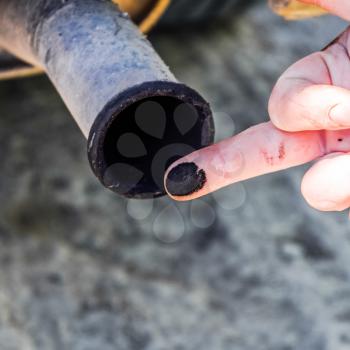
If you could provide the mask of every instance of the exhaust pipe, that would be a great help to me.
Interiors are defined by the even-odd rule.
[[[185,85],[179,83],[139,30],[117,6],[108,0],[0,0],[0,46],[17,57],[45,71],[55,86],[83,133],[88,139],[88,156],[92,170],[104,186],[121,195],[134,198],[150,198],[164,195],[163,175],[169,164],[182,156],[212,143],[214,132],[212,116],[209,105],[197,92]]]

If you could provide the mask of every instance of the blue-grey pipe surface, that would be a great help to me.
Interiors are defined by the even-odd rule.
[[[209,145],[213,139],[213,123],[209,105],[198,93],[185,85],[179,83],[139,30],[117,6],[106,0],[0,0],[0,46],[23,60],[44,69],[60,94],[83,133],[88,139],[88,153],[91,166],[95,174],[104,185],[114,191],[128,197],[143,198],[155,197],[164,194],[162,175],[171,161],[191,151]],[[132,154],[127,150],[136,148],[136,144],[142,148],[142,152]],[[159,130],[150,130],[150,125]]]

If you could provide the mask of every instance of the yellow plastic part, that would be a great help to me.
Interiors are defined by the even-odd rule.
[[[120,6],[121,10],[128,13],[133,20],[137,23],[139,27],[142,32],[146,33],[151,30],[154,25],[155,25],[166,10],[170,4],[170,0],[111,0]]]
[[[288,20],[297,20],[302,19],[319,16],[327,14],[327,11],[317,6],[303,3],[297,0],[269,0],[269,4],[273,11]]]
[[[25,78],[33,75],[37,75],[43,73],[43,72],[41,68],[28,66],[29,67],[23,67],[16,69],[3,72],[0,72],[0,80],[6,80],[18,78]]]

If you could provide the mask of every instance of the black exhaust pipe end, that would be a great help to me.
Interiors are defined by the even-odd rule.
[[[129,198],[155,198],[165,194],[163,179],[164,174],[169,165],[176,160],[196,150],[210,145],[214,139],[214,124],[209,104],[195,91],[187,86],[176,82],[154,81],[135,86],[119,94],[109,102],[99,114],[92,126],[88,139],[88,157],[93,172],[105,187],[119,194]]]

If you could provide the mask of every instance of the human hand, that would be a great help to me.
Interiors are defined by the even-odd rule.
[[[313,54],[297,62],[286,71],[278,81],[272,93],[269,104],[270,122],[257,125],[231,138],[214,145],[195,152],[175,162],[167,171],[165,178],[166,188],[170,196],[177,200],[189,200],[197,198],[231,184],[267,173],[284,169],[318,159],[318,160],[304,176],[301,187],[304,197],[311,206],[324,211],[339,211],[350,207],[350,58],[350,28],[324,50]],[[302,0],[303,2],[318,5],[350,21],[350,0]]]

